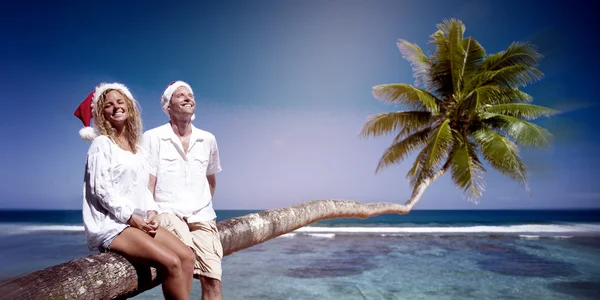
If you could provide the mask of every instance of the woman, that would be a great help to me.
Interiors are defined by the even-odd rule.
[[[141,120],[137,103],[127,88],[120,83],[100,84],[82,103],[75,113],[82,121],[86,127],[79,132],[82,137],[93,141],[88,151],[85,178],[83,209],[84,226],[90,251],[97,249],[101,252],[111,251],[120,254],[131,261],[156,268],[164,274],[163,293],[166,299],[189,299],[191,289],[195,254],[175,236],[158,225],[156,218],[158,209],[148,188],[149,174],[145,164],[146,160],[139,144],[141,135]],[[96,131],[90,127],[90,120],[93,116]]]

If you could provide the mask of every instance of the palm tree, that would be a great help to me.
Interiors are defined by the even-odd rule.
[[[527,169],[519,155],[519,145],[530,147],[543,147],[551,145],[552,136],[547,130],[527,121],[557,113],[552,109],[531,104],[532,97],[518,89],[542,79],[542,73],[536,67],[542,57],[529,42],[514,42],[504,51],[488,56],[478,41],[471,37],[464,37],[465,25],[459,20],[451,19],[437,25],[438,30],[431,35],[431,43],[435,45],[435,51],[427,57],[417,45],[401,39],[397,45],[404,58],[411,63],[416,86],[405,84],[382,84],[372,88],[375,98],[388,102],[408,106],[409,110],[378,114],[369,117],[361,131],[362,138],[392,133],[396,134],[391,146],[386,149],[379,162],[376,171],[402,161],[412,152],[419,150],[414,163],[406,176],[414,191],[404,207],[409,210],[414,206],[426,188],[450,169],[453,182],[462,189],[467,198],[475,200],[481,196],[484,189],[484,178],[485,170],[481,157],[492,167],[507,176],[519,182],[527,191]]]
[[[531,97],[517,88],[541,79],[542,73],[535,68],[541,56],[529,43],[513,43],[506,51],[487,56],[479,43],[471,37],[463,38],[465,26],[459,20],[450,20],[438,25],[439,30],[431,36],[437,51],[428,58],[418,46],[400,39],[398,45],[403,56],[410,61],[420,88],[405,84],[387,84],[374,87],[373,93],[376,98],[410,106],[413,110],[387,113],[372,116],[363,127],[362,135],[368,137],[399,131],[392,144],[384,153],[376,170],[401,161],[414,150],[421,149],[408,176],[413,188],[413,194],[404,205],[392,203],[363,203],[347,200],[315,200],[288,207],[269,210],[219,222],[218,227],[225,256],[321,220],[341,218],[366,218],[387,213],[405,214],[411,210],[429,184],[450,169],[454,182],[464,190],[469,197],[478,198],[483,190],[484,167],[480,155],[493,167],[527,187],[526,168],[519,156],[517,144],[528,146],[548,146],[552,137],[546,130],[525,120],[556,114],[554,110],[530,104]],[[159,284],[160,280],[155,269],[136,267],[116,253],[103,253],[89,256],[28,274],[0,284],[0,294],[12,299],[67,298],[99,298],[118,299],[132,297]]]

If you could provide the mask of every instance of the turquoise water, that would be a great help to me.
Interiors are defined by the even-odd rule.
[[[600,299],[600,211],[415,211],[406,216],[387,215],[365,220],[346,219],[321,222],[226,257],[223,262],[223,299]],[[0,215],[0,279],[5,279],[90,254],[86,248],[79,212],[31,212],[3,211]],[[135,299],[152,299],[163,298],[159,287],[139,295]],[[246,214],[251,211],[217,211],[220,219]],[[200,284],[195,280],[192,299],[200,299]]]

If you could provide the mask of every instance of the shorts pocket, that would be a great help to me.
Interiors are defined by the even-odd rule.
[[[220,241],[220,237],[217,235],[216,239],[213,240],[213,249],[216,255],[221,259],[223,258],[223,250],[222,245]]]

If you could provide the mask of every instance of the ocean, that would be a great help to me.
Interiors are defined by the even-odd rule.
[[[407,215],[384,215],[367,219],[340,219],[319,222],[261,244],[225,257],[223,261],[223,299],[525,299],[600,299],[600,210],[416,210]],[[0,210],[0,281],[91,254],[87,249],[82,224],[81,211],[32,211]],[[255,211],[221,210],[217,212],[219,220],[244,215]],[[139,295],[133,299],[162,299],[160,286]],[[200,284],[195,280],[191,299],[200,299]]]

